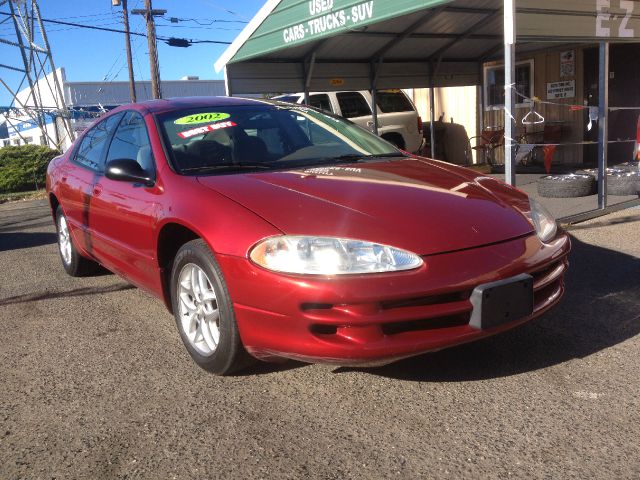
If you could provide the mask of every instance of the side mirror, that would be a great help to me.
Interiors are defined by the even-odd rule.
[[[106,166],[105,176],[111,180],[129,182],[145,184],[143,185],[150,187],[155,184],[155,180],[151,178],[148,172],[143,169],[135,160],[129,159],[115,159],[108,162]]]

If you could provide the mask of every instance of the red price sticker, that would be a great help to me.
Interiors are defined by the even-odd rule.
[[[230,121],[226,121],[207,125],[195,128],[178,133],[178,136],[185,139],[200,135],[205,134],[209,132],[226,128],[237,126],[236,122]]]

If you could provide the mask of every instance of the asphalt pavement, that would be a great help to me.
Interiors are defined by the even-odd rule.
[[[0,206],[0,479],[217,478],[221,479],[480,478],[640,478],[640,209],[627,210],[571,227],[574,244],[564,303],[542,318],[497,337],[373,369],[340,368],[291,362],[280,365],[261,364],[239,376],[218,378],[196,367],[182,345],[173,320],[160,301],[108,273],[88,278],[68,278],[60,265],[51,218],[45,201],[30,201]]]

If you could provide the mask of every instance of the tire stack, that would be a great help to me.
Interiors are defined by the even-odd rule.
[[[587,196],[597,192],[598,169],[584,169],[571,174],[559,175],[549,175],[538,179],[537,184],[538,194],[543,197],[556,198],[565,198]],[[640,195],[640,168],[638,162],[628,162],[606,170],[607,180],[607,194],[614,196],[623,196]]]
[[[538,193],[541,197],[554,198],[566,198],[579,197],[591,195],[596,191],[596,182],[594,177],[586,173],[572,173],[574,174],[550,175],[542,177],[537,181],[537,189]]]
[[[627,196],[640,194],[640,169],[637,162],[627,162],[606,170],[607,178],[607,194],[615,196]],[[582,173],[592,175],[597,182],[598,169],[586,169],[579,172]]]
[[[617,172],[607,175],[607,191],[608,195],[621,196],[637,195],[640,191],[640,172],[636,171],[636,172],[625,170],[620,170]]]

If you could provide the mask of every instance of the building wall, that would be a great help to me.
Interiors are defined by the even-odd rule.
[[[555,49],[542,51],[518,56],[517,61],[534,60],[534,96],[541,100],[553,104],[541,103],[535,103],[535,111],[543,116],[547,125],[557,124],[562,126],[562,133],[559,143],[574,143],[583,141],[586,122],[586,111],[578,108],[587,104],[584,89],[584,63],[583,48],[577,47]],[[529,133],[526,142],[533,143],[539,143],[544,141],[543,125],[523,125],[522,120],[530,111],[530,107],[526,105],[518,105],[516,109],[517,134]],[[557,148],[553,158],[553,164],[578,165],[583,164],[583,145],[562,145]],[[564,81],[575,80],[575,98],[559,99],[547,99],[547,83]],[[570,77],[560,77],[560,55],[562,51],[575,50],[575,75]],[[484,126],[505,126],[504,110],[500,108],[485,108],[484,115]],[[499,164],[504,162],[504,151],[499,148],[496,152],[496,160]],[[484,66],[498,65],[497,61]],[[597,128],[597,124],[593,124],[593,128]]]
[[[473,86],[461,87],[436,88],[434,93],[435,101],[435,117],[437,121],[441,116],[443,121],[455,123],[463,126],[466,131],[468,138],[476,136],[478,115],[478,102],[477,87]],[[423,120],[427,124],[430,120],[430,101],[429,90],[428,88],[410,90],[417,109]],[[477,163],[476,152],[472,150],[473,158],[473,163]],[[453,163],[464,163],[461,159]],[[470,143],[475,146],[475,139]]]
[[[129,82],[67,82],[64,87],[67,104],[71,106],[94,105],[119,105],[129,103],[130,99]],[[161,90],[163,98],[200,96],[222,96],[226,95],[224,80],[170,80],[161,82]],[[138,102],[152,100],[150,81],[137,81],[136,86],[136,96]]]

